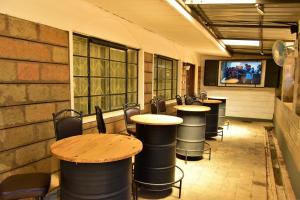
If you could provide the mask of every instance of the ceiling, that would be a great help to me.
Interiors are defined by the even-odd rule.
[[[272,45],[276,40],[293,41],[296,39],[296,34],[291,34],[290,30],[290,26],[297,23],[300,18],[300,3],[276,3],[280,1],[273,0],[265,1],[266,3],[262,0],[261,9],[264,10],[264,15],[259,14],[254,4],[217,4],[195,5],[190,4],[188,5],[191,9],[194,17],[203,22],[214,34],[217,39],[237,39],[260,40],[260,46],[256,47],[242,46],[227,46],[229,51],[232,53],[259,54],[269,55],[272,51]],[[281,2],[289,2],[288,0]]]
[[[188,4],[186,9],[193,17],[197,24],[192,23],[171,6],[166,0],[128,0],[124,1],[116,0],[84,0],[98,7],[160,35],[196,51],[201,54],[212,55],[228,56],[228,53],[236,53],[266,55],[270,55],[273,43],[277,40],[294,41],[297,34],[290,34],[290,26],[297,23],[300,18],[300,2],[296,0],[286,0],[282,1],[274,0],[257,0],[260,4],[261,8],[264,12],[264,15],[259,14],[254,4],[208,4],[204,5]],[[228,52],[224,51],[220,45],[219,39],[235,39],[260,40],[260,46],[256,47],[242,46],[226,46]],[[185,3],[185,0],[177,0],[177,2]]]
[[[98,7],[116,15],[139,26],[158,34],[183,46],[202,54],[225,56],[229,55],[225,48],[221,46],[217,40],[202,26],[194,19],[193,19],[197,24],[192,23],[171,6],[166,0],[128,0],[124,1],[118,0],[84,0]]]

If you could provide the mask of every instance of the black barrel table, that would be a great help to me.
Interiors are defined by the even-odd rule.
[[[136,137],[142,141],[143,145],[143,149],[141,153],[135,157],[134,178],[138,183],[142,185],[144,189],[152,191],[161,191],[169,189],[172,187],[172,183],[175,181],[176,157],[176,133],[177,125],[182,123],[183,121],[181,118],[173,116],[152,114],[145,114],[141,115],[136,115],[130,118],[136,123]]]
[[[192,105],[178,105],[173,108],[177,108],[177,116],[183,118],[183,123],[178,126],[177,137],[176,152],[178,155],[185,156],[187,161],[187,157],[197,157],[202,158],[203,154],[205,150],[205,140],[206,118],[206,113],[212,109],[206,106]]]
[[[87,134],[67,138],[58,141],[51,145],[51,151],[54,156],[61,160],[61,200],[117,200],[131,200],[132,176],[132,157],[142,150],[142,144],[139,140],[129,136],[114,134]]]
[[[219,106],[222,102],[223,101],[215,100],[204,100],[200,102],[204,105],[202,106],[207,106],[211,108],[211,109],[206,115],[206,126],[205,137],[208,138],[218,136],[218,122]]]
[[[208,96],[208,99],[213,100],[219,100],[223,103],[219,104],[219,111],[218,126],[220,127],[224,126],[225,122],[226,112],[226,102],[228,98],[227,97],[215,96]]]

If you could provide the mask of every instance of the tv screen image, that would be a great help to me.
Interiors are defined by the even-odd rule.
[[[221,67],[220,82],[223,84],[243,84],[258,85],[261,83],[262,69],[262,61],[221,61]]]

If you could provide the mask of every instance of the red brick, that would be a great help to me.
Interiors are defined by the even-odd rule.
[[[28,100],[32,102],[36,102],[47,101],[51,100],[50,97],[50,86],[46,84],[28,84],[27,87]]]
[[[149,84],[144,84],[144,92],[145,94],[149,94],[150,93],[151,95],[152,91],[152,84],[151,83]]]
[[[62,102],[56,103],[55,113],[56,112],[58,112],[64,109],[70,109],[71,107],[70,101],[65,101],[67,102]]]
[[[69,82],[70,77],[69,70],[70,72],[70,68],[68,65],[52,64],[42,64],[41,67],[40,71],[41,75],[41,80],[46,81],[66,82]]]
[[[147,83],[152,83],[152,73],[145,73],[144,82]]]
[[[39,39],[40,41],[52,44],[60,45],[64,46],[68,46],[69,41],[68,34],[68,33],[69,32],[58,29],[44,25],[39,25]]]
[[[25,107],[25,120],[28,122],[37,122],[41,121],[48,120],[52,119],[52,113],[56,112],[55,111],[55,104],[53,103],[46,103],[44,104],[37,104],[29,105]]]
[[[7,19],[6,15],[0,14],[0,34],[6,34],[7,30]]]
[[[52,47],[52,61],[56,63],[59,63],[68,64],[69,60],[69,53],[68,48],[62,47]]]
[[[35,63],[25,62],[19,62],[17,65],[17,76],[18,80],[23,80],[34,81],[39,80],[39,64]]]
[[[26,101],[26,89],[25,85],[15,84],[0,84],[0,105],[5,106],[14,105],[27,102]]]
[[[147,62],[151,62],[152,64],[153,60],[153,54],[145,52],[144,53],[144,60]]]
[[[144,65],[144,71],[147,72],[152,72],[153,68],[153,67],[152,63],[145,62]]]
[[[70,88],[69,84],[55,84],[55,85],[53,84],[50,88],[50,99],[53,100],[61,101],[64,100],[69,100],[70,98]]]
[[[0,58],[6,58],[22,60],[51,62],[52,61],[51,56],[51,52],[49,46],[45,44],[43,44],[27,41],[17,39],[2,37],[1,35],[0,40]]]
[[[37,38],[37,27],[36,23],[35,23],[25,20],[9,16],[8,19],[8,27],[9,35],[14,37],[32,40],[36,40]]]
[[[23,108],[20,106],[15,106],[13,107],[6,107],[0,108],[0,128],[6,128],[22,124],[23,122],[24,124],[24,115]]]
[[[7,60],[0,60],[0,69],[1,73],[0,74],[0,81],[15,81],[17,77],[17,70],[16,63],[15,61]]]

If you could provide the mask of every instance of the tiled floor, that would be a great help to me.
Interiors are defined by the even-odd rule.
[[[220,139],[207,141],[211,144],[212,150],[212,159],[208,161],[208,155],[205,155],[204,159],[197,161],[189,161],[186,165],[183,160],[177,159],[177,165],[181,167],[185,173],[183,181],[182,195],[181,200],[245,200],[249,199],[262,200],[267,199],[266,194],[266,177],[265,158],[264,147],[265,133],[264,126],[271,125],[271,123],[263,122],[251,122],[231,121],[229,130],[225,132],[223,143]],[[178,199],[178,190],[174,188],[172,194],[162,199],[173,200]],[[146,195],[148,196],[139,197],[140,200],[145,199],[154,199],[155,197]]]

